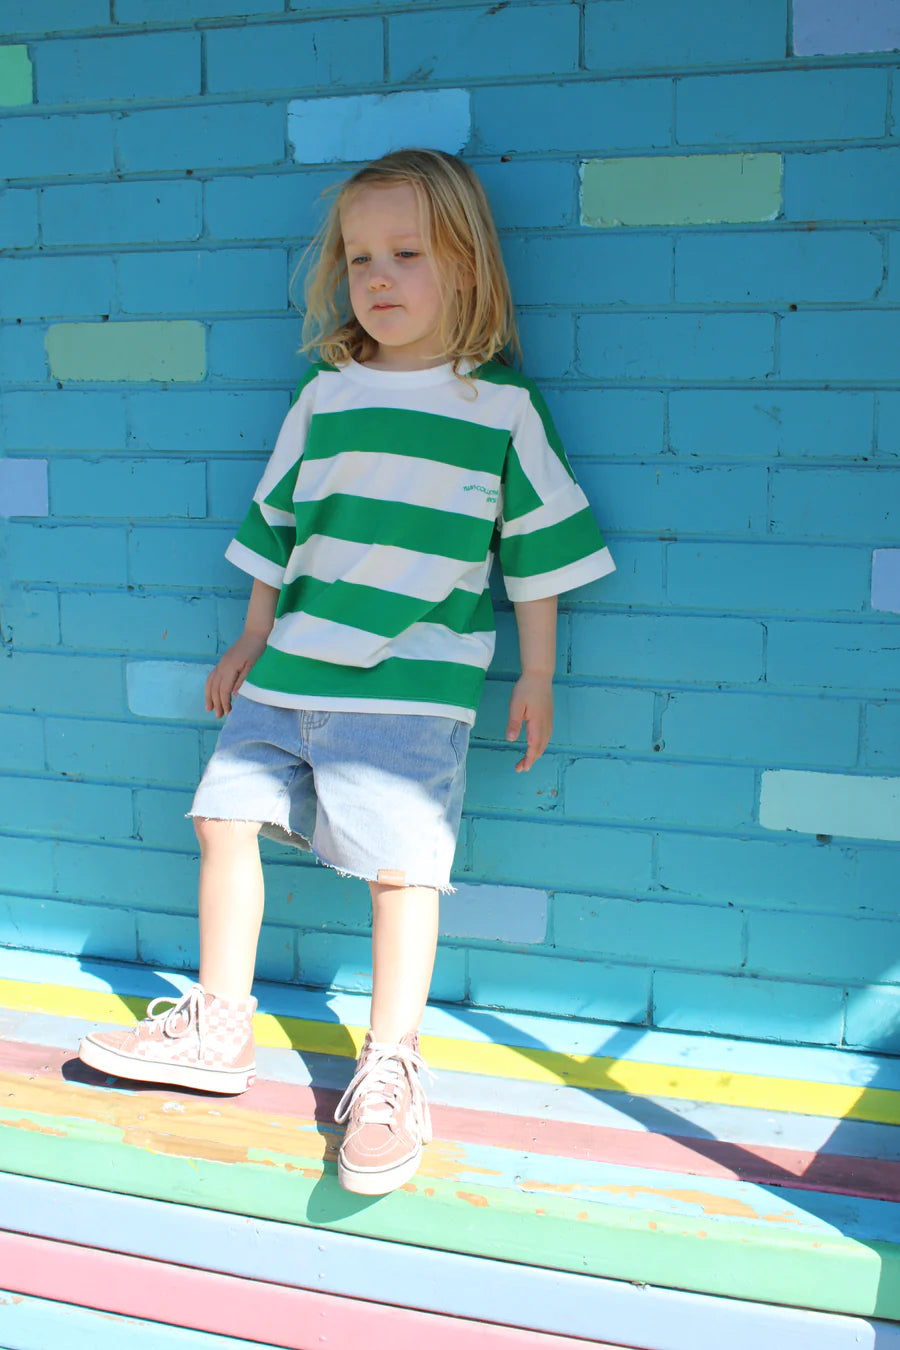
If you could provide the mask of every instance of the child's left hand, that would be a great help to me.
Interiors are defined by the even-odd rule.
[[[517,772],[527,772],[545,751],[551,737],[553,714],[552,676],[523,674],[517,682],[511,694],[507,739],[513,741],[519,737],[524,719],[526,726],[527,749],[525,755],[515,766]]]

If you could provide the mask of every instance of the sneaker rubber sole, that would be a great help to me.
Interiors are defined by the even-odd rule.
[[[400,1187],[416,1173],[421,1161],[421,1148],[416,1154],[388,1169],[358,1169],[347,1165],[340,1154],[338,1160],[338,1177],[340,1185],[349,1192],[364,1195],[379,1195],[386,1194]]]
[[[207,1068],[202,1066],[189,1066],[153,1060],[112,1050],[96,1043],[88,1036],[80,1043],[79,1056],[84,1063],[100,1072],[134,1081],[154,1083],[228,1095],[236,1095],[245,1091],[255,1080],[255,1065],[244,1069]]]

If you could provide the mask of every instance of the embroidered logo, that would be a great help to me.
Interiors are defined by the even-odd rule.
[[[499,488],[489,488],[483,485],[476,483],[472,483],[464,486],[463,490],[466,492],[477,491],[485,495],[487,501],[493,503],[497,501],[499,497]]]

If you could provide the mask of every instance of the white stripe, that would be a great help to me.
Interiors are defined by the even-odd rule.
[[[261,502],[272,490],[302,455],[312,415],[318,381],[314,379],[306,385],[297,401],[289,411],[282,425],[274,448],[254,495],[254,500]]]
[[[527,578],[504,577],[507,595],[511,602],[523,602],[550,597],[585,585],[614,571],[616,566],[607,547],[600,550],[567,566]]]
[[[540,415],[528,399],[513,437],[513,443],[522,468],[541,501],[546,503],[567,485],[571,485],[573,480],[549,444]]]
[[[225,552],[226,559],[242,570],[276,589],[280,589],[283,584],[285,574],[283,568],[251,550],[234,538],[229,544]]]
[[[521,408],[530,404],[529,391],[517,385],[502,385],[480,380],[462,382],[454,377],[441,384],[418,387],[391,388],[359,383],[351,377],[332,372],[323,372],[317,380],[316,414],[338,413],[366,408],[384,408],[422,413],[469,421],[489,428],[507,431],[517,423]]]
[[[357,628],[297,612],[277,619],[269,639],[269,646],[285,653],[345,666],[369,669],[389,658],[450,662],[486,669],[493,653],[495,638],[494,632],[458,634],[441,624],[416,623],[392,640]]]
[[[241,694],[257,702],[303,710],[387,713],[410,715],[444,716],[473,726],[476,715],[471,708],[449,705],[401,700],[379,700],[368,698],[316,697],[305,695],[293,695],[258,687],[245,680],[241,687]]]
[[[529,534],[535,531],[561,523],[585,509],[589,504],[583,491],[566,474],[566,482],[562,488],[540,506],[513,520],[501,524],[502,539]]]
[[[325,459],[302,461],[293,499],[304,502],[322,500],[333,494],[347,494],[374,500],[406,503],[417,506],[454,512],[465,516],[491,520],[496,517],[500,482],[499,475],[465,469],[424,458],[376,452],[346,451]]]
[[[479,595],[486,587],[493,557],[473,564],[460,574],[458,570],[462,565],[458,560],[437,555],[426,555],[396,546],[358,543],[320,535],[314,535],[292,551],[285,574],[285,583],[305,575],[327,582],[341,580],[436,603],[446,598],[455,587]]]
[[[271,526],[280,526],[295,527],[296,518],[293,512],[286,512],[265,503],[261,498],[257,502],[264,520]]]

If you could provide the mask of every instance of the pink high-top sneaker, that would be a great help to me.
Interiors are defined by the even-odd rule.
[[[340,1185],[352,1192],[369,1195],[385,1194],[401,1185],[415,1173],[419,1165],[423,1144],[430,1142],[432,1135],[429,1109],[419,1077],[419,1070],[429,1071],[419,1051],[417,1032],[406,1033],[399,1043],[376,1042],[369,1031],[354,1075],[334,1114],[337,1124],[348,1123],[339,1155],[338,1174]]]

